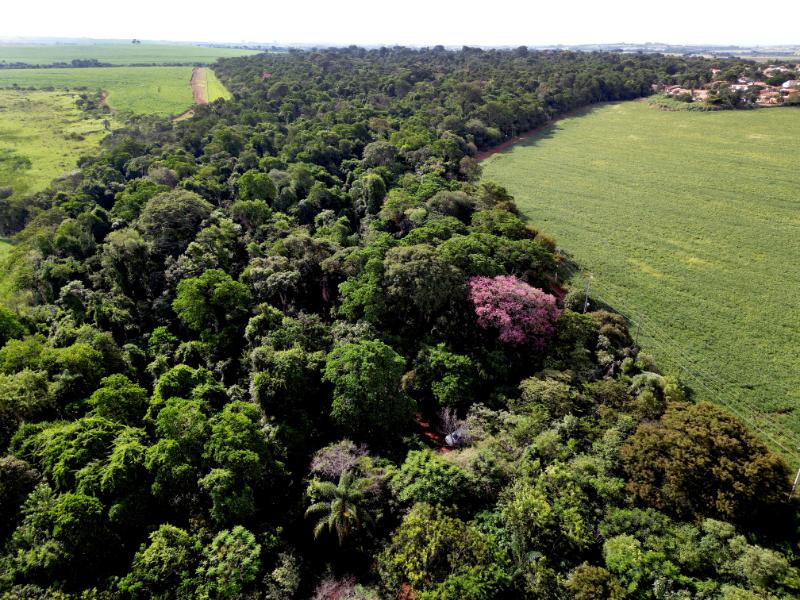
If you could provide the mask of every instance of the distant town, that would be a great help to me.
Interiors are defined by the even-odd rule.
[[[737,74],[717,68],[711,68],[711,81],[698,88],[690,88],[679,85],[653,85],[654,91],[688,102],[707,102],[723,93],[736,94],[741,104],[769,107],[800,103],[800,64],[787,64],[771,64],[746,73]]]

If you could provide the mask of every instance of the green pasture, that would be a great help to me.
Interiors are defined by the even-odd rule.
[[[640,344],[668,370],[681,374],[699,396],[724,404],[753,426],[800,467],[800,273],[800,109],[786,108],[701,113],[660,111],[641,101],[605,105],[561,121],[483,163],[485,177],[507,186],[533,224],[556,238],[558,244],[572,252],[579,267],[578,286],[591,274],[591,295],[626,313],[632,321],[641,323]]]
[[[73,90],[85,89],[96,90],[101,89],[108,92],[107,103],[114,110],[128,113],[170,115],[179,114],[192,105],[193,99],[190,82],[191,82],[192,67],[111,67],[105,68],[0,69],[0,88],[68,89]]]
[[[113,126],[113,117],[94,117],[78,109],[75,103],[78,96],[77,92],[57,91],[24,91],[0,89],[0,188],[11,186],[16,198],[42,190],[55,178],[76,168],[78,157],[94,150],[107,132],[107,126]]]
[[[140,64],[153,65],[185,64],[196,65],[205,65],[213,63],[219,58],[224,58],[256,54],[260,51],[231,48],[223,48],[178,44],[162,44],[144,43],[140,44],[119,43],[115,44],[66,44],[0,45],[0,64],[23,63],[33,65],[48,65],[56,63],[70,63],[74,60],[86,60],[95,59],[100,62],[120,66]]]

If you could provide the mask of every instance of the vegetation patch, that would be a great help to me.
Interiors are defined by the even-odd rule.
[[[507,186],[530,219],[571,251],[582,268],[592,273],[591,291],[601,299],[642,321],[641,344],[665,366],[688,369],[682,372],[701,395],[731,407],[784,444],[800,432],[800,414],[794,410],[800,400],[800,361],[798,357],[800,306],[786,298],[800,288],[800,273],[792,266],[800,254],[797,226],[800,148],[796,142],[800,133],[798,114],[790,109],[705,113],[653,111],[645,101],[603,106],[583,116],[561,120],[554,127],[484,162],[485,177]],[[600,156],[603,165],[592,162]]]
[[[111,118],[92,115],[79,109],[76,102],[81,99],[79,92],[0,90],[0,200],[10,190],[9,198],[17,198],[42,190],[55,178],[75,168],[79,157],[97,147],[100,141],[108,132],[111,122]]]
[[[127,113],[142,114],[174,115],[182,112],[193,103],[191,84],[192,69],[188,67],[117,67],[109,68],[95,67],[91,68],[24,69],[12,69],[0,70],[0,88],[60,89],[79,90],[103,90],[107,92],[106,102],[113,110]]]
[[[724,110],[722,106],[708,104],[704,102],[687,102],[679,100],[667,94],[656,94],[647,98],[647,103],[656,108],[667,111],[685,111],[704,112]]]

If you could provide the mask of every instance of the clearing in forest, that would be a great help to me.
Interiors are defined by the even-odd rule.
[[[800,252],[800,110],[790,108],[704,113],[658,111],[642,101],[604,105],[584,114],[562,120],[483,163],[485,177],[508,187],[531,222],[572,252],[584,275],[592,273],[592,294],[642,323],[640,343],[665,368],[682,375],[698,395],[724,404],[760,431],[775,447],[796,459],[800,427],[800,274],[797,263]]]
[[[73,90],[103,90],[108,92],[106,103],[115,111],[138,114],[155,114],[167,116],[181,113],[193,104],[191,84],[192,67],[100,67],[96,68],[7,69],[0,69],[0,88],[66,89]]]
[[[76,168],[78,158],[96,148],[114,121],[112,116],[100,117],[89,115],[77,107],[78,92],[61,91],[25,91],[0,89],[0,188],[12,187],[14,197],[21,197],[42,190],[55,178]]]

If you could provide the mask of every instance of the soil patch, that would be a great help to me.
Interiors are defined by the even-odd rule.
[[[193,100],[196,105],[204,105],[208,104],[206,89],[205,74],[205,69],[201,67],[194,67],[192,73],[191,84],[193,95]]]

